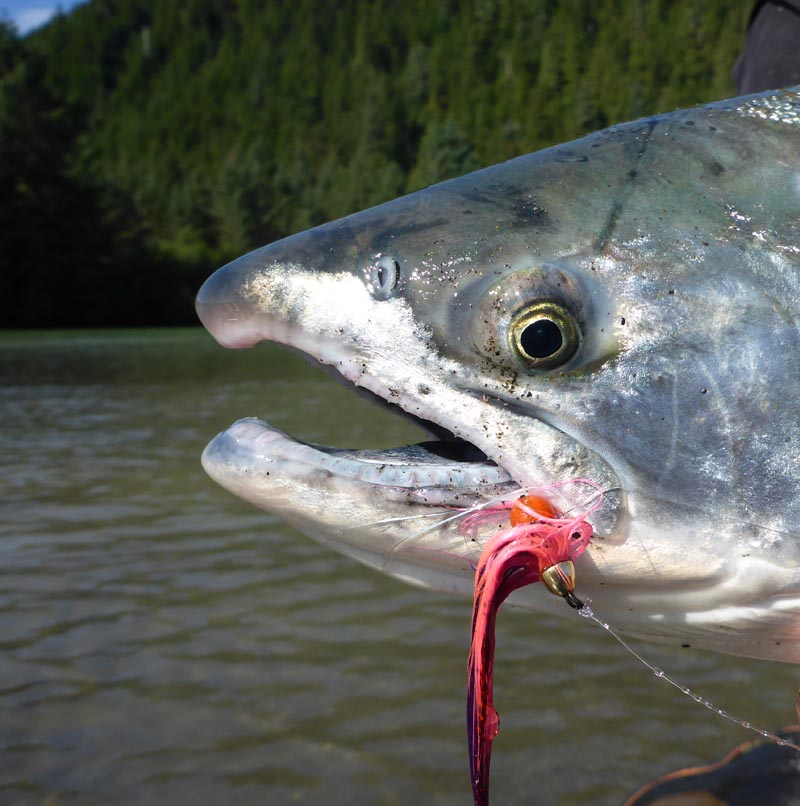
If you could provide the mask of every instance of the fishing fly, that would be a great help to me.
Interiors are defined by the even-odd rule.
[[[511,525],[488,541],[482,551],[475,570],[471,642],[468,664],[467,707],[467,727],[471,780],[475,805],[488,804],[491,744],[499,729],[499,718],[493,704],[493,673],[496,617],[500,606],[514,590],[541,580],[551,592],[561,596],[576,609],[584,606],[574,594],[575,578],[573,561],[588,547],[594,529],[586,518],[602,504],[602,489],[585,478],[552,486],[545,491],[534,491],[511,501],[501,501],[465,515],[461,531],[467,533],[499,513],[508,512]],[[574,515],[566,515],[558,510],[551,499],[564,485],[587,485],[596,492],[594,503],[584,511]]]
[[[472,791],[476,806],[487,806],[489,802],[489,776],[492,742],[499,731],[499,717],[493,703],[493,677],[496,617],[501,605],[514,590],[541,580],[550,592],[561,597],[583,617],[593,622],[606,631],[627,651],[654,674],[713,712],[780,745],[800,751],[800,747],[788,739],[753,725],[716,706],[652,664],[636,651],[606,622],[601,619],[575,595],[575,560],[586,550],[592,538],[593,528],[586,518],[602,504],[603,493],[600,487],[588,479],[577,479],[526,493],[513,500],[499,500],[461,511],[463,534],[473,533],[486,521],[507,513],[510,527],[499,532],[485,544],[475,568],[471,642],[468,663],[467,703],[467,730]],[[551,499],[566,485],[585,485],[595,491],[594,502],[580,513],[571,515],[560,511]]]

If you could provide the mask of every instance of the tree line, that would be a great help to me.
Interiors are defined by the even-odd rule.
[[[28,36],[20,38],[7,20],[0,28],[0,327],[184,324],[194,322],[192,298],[201,281],[218,265],[264,243],[436,182],[621,121],[732,95],[731,68],[742,45],[749,7],[726,0],[348,0],[185,0],[90,0]]]

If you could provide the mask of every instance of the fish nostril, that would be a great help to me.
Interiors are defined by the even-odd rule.
[[[371,272],[372,294],[376,300],[386,300],[393,296],[395,290],[398,284],[400,275],[400,267],[398,261],[392,257],[384,256],[372,267]]]

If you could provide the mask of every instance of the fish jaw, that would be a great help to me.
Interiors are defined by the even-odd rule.
[[[479,449],[520,488],[539,488],[584,476],[605,491],[604,506],[592,517],[596,538],[578,565],[578,589],[606,619],[633,634],[759,657],[798,660],[800,492],[793,453],[772,454],[763,435],[767,411],[790,445],[800,444],[791,378],[796,367],[797,320],[783,300],[797,298],[798,187],[798,124],[780,105],[742,99],[609,130],[584,140],[464,177],[279,242],[235,261],[208,280],[198,296],[198,314],[224,346],[247,347],[267,338],[306,353],[385,401]],[[286,489],[252,472],[259,458],[226,460],[231,448],[222,435],[203,460],[209,473],[226,487],[378,569],[430,587],[460,591],[471,585],[476,554],[463,553],[464,536],[452,523],[420,535],[416,523],[396,520],[384,542],[372,524],[398,512],[391,495],[359,480],[334,484],[324,504],[308,504],[322,481],[307,482],[282,459]],[[536,295],[572,306],[582,325],[582,342],[575,361],[555,373],[529,372],[514,363],[505,334],[519,304]],[[544,610],[564,607],[550,597],[513,597]],[[415,516],[431,511],[406,492],[403,513]],[[785,356],[785,367],[759,366],[758,355]],[[486,495],[463,488],[463,500],[486,501]],[[356,522],[357,543],[339,538]],[[797,105],[797,92],[782,94],[784,105]],[[407,560],[424,537],[426,550]],[[737,322],[749,324],[754,344]],[[400,272],[392,286],[392,260]],[[489,537],[478,533],[476,550]]]

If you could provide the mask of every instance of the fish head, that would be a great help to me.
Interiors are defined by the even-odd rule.
[[[491,521],[466,530],[457,513],[532,490],[546,491],[564,512],[591,512],[594,539],[577,564],[578,590],[605,616],[630,633],[759,657],[800,660],[794,616],[800,607],[798,555],[800,407],[795,388],[800,367],[797,313],[800,236],[800,131],[797,92],[729,101],[629,124],[452,180],[256,250],[217,271],[197,294],[197,313],[212,335],[226,347],[248,347],[265,340],[283,343],[313,358],[376,399],[408,415],[438,438],[420,445],[376,451],[353,451],[302,444],[255,418],[241,421],[210,442],[202,460],[211,477],[243,498],[284,518],[315,538],[374,567],[418,585],[468,593],[480,548],[501,525]],[[518,600],[544,610],[564,606],[538,590]]]

